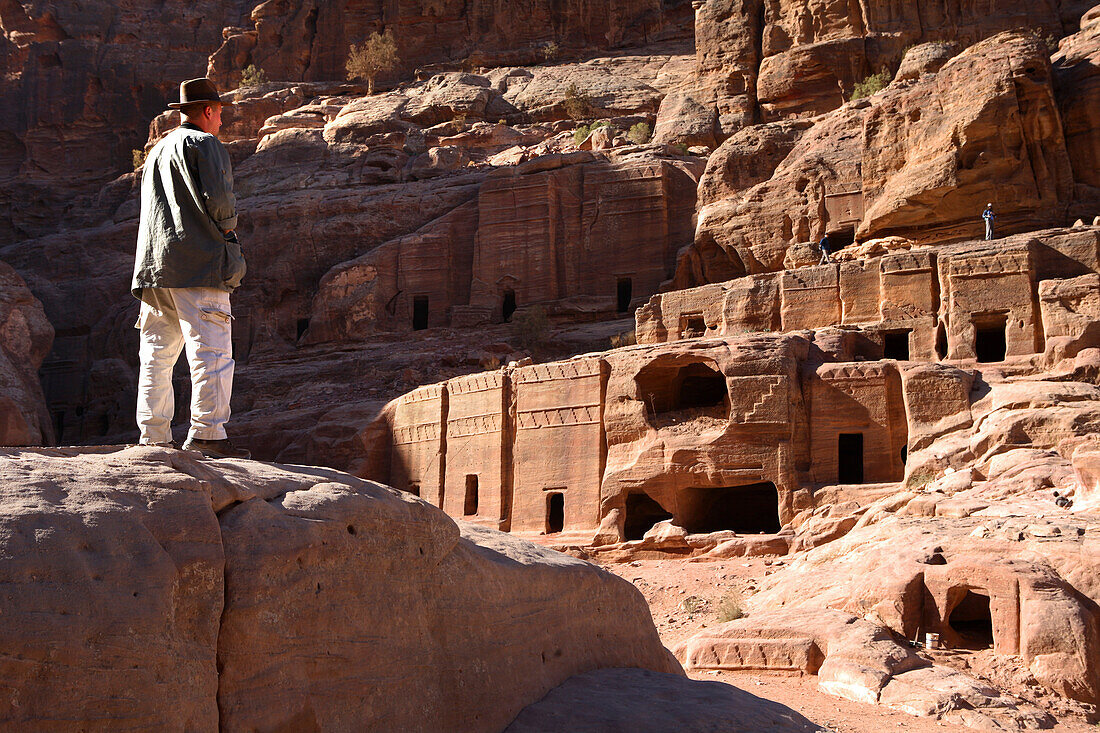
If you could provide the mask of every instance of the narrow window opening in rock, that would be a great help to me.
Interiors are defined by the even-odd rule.
[[[301,318],[297,320],[297,340],[301,340],[301,339],[305,334],[309,327],[310,322],[310,318]]]
[[[1002,316],[991,319],[983,319],[975,322],[975,338],[974,349],[978,363],[1001,362],[1005,360],[1007,348],[1006,339],[1006,317]]]
[[[743,534],[774,533],[780,530],[778,491],[772,482],[763,482],[746,486],[710,488],[690,488],[683,491],[678,502],[679,517],[676,522],[689,533],[697,534],[728,530]]]
[[[993,628],[990,609],[990,596],[967,589],[966,594],[950,613],[948,623],[951,628],[959,637],[959,644],[962,648],[973,649],[985,649],[993,647]]]
[[[909,360],[910,356],[910,350],[909,346],[911,330],[884,332],[884,358],[905,361]]]
[[[942,360],[946,358],[948,349],[947,348],[947,342],[946,329],[944,324],[940,322],[937,327],[935,346],[935,350],[937,355],[938,360]]]
[[[629,278],[620,278],[617,283],[617,312],[621,313],[625,313],[629,310],[632,297],[632,280]]]
[[[504,322],[509,322],[517,309],[517,304],[515,290],[509,289],[503,293],[502,310],[502,315]]]
[[[53,413],[55,440],[57,445],[65,445],[62,441],[62,437],[64,433],[65,423],[65,415],[64,411],[57,411]]]
[[[864,449],[862,433],[846,434],[841,433],[838,437],[838,484],[862,484],[864,479]]]
[[[464,516],[470,516],[478,514],[478,476],[474,474],[466,475],[465,483]]]
[[[547,493],[547,508],[546,533],[550,534],[562,532],[564,528],[564,494],[560,492]]]
[[[624,535],[626,540],[640,540],[656,523],[672,518],[671,514],[665,511],[661,505],[645,493],[631,493],[626,498],[626,504],[624,528]]]
[[[429,314],[429,300],[427,296],[416,296],[413,300],[413,330],[423,330],[428,328]]]
[[[685,339],[702,337],[706,332],[706,324],[702,314],[689,314],[681,317],[681,338]]]
[[[849,227],[838,229],[828,232],[829,243],[832,251],[835,252],[854,243],[855,237],[855,231],[854,227]]]
[[[420,485],[416,482],[410,482],[408,488],[408,492],[420,498]]]
[[[900,451],[900,459],[903,466],[907,463],[907,447],[903,446]]]

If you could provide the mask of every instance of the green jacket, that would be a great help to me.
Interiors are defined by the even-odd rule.
[[[213,287],[231,291],[240,285],[246,268],[239,244],[224,237],[237,226],[231,161],[225,148],[217,138],[185,122],[156,144],[145,161],[141,187],[141,207],[135,266],[131,289],[135,297],[141,299],[141,290],[147,287],[168,288]]]

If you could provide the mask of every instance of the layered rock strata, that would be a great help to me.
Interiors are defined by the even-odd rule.
[[[1065,224],[1075,199],[1075,180],[1045,45],[1035,36],[1004,33],[967,49],[936,71],[909,81],[898,81],[871,98],[852,102],[814,121],[812,126],[773,122],[731,137],[712,157],[701,182],[696,243],[682,257],[673,286],[682,288],[806,263],[802,250],[828,232],[835,246],[898,235],[919,242],[953,241],[981,235],[981,211],[992,201],[1000,234]]]

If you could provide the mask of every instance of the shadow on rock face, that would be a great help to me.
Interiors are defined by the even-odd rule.
[[[507,729],[505,733],[554,733],[567,730],[599,732],[628,731],[636,733],[661,733],[678,730],[700,733],[735,733],[739,731],[768,731],[786,733],[817,731],[821,728],[797,712],[781,704],[757,697],[743,690],[720,682],[698,681],[679,676],[638,669],[619,668],[598,670],[575,676],[555,688],[540,701],[525,708]]]

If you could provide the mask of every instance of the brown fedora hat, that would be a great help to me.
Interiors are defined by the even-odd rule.
[[[223,102],[213,82],[207,78],[200,78],[181,82],[180,87],[180,101],[176,103],[169,103],[168,108],[179,109],[197,103],[216,103],[227,105],[232,103]]]

